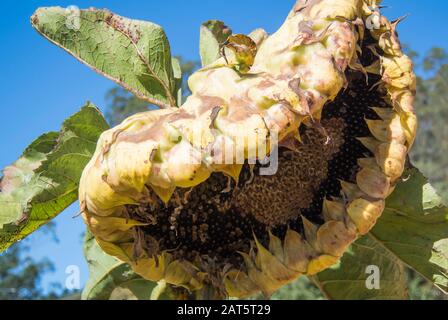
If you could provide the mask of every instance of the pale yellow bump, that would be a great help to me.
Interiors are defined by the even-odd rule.
[[[280,141],[285,137],[291,133],[297,131],[300,124],[301,117],[296,114],[289,108],[281,103],[277,103],[264,112],[264,118],[266,125],[269,130],[277,130],[280,134],[278,138]]]
[[[301,100],[297,93],[292,90],[289,86],[289,81],[275,79],[275,80],[268,77],[264,78],[263,77],[258,80],[250,80],[246,81],[247,89],[247,94],[249,98],[259,110],[267,110],[281,101],[284,101],[291,105],[296,112],[301,113],[306,113],[307,110],[304,111]],[[268,86],[260,86],[262,81],[271,81],[272,83]]]
[[[219,97],[226,101],[230,101],[231,97],[238,91],[240,76],[233,68],[227,67],[225,60],[221,58],[211,65],[191,75],[188,81],[189,87],[193,94],[199,94],[205,96]]]
[[[357,36],[356,31],[355,33],[351,24],[345,21],[333,21],[330,25],[328,32],[328,36],[324,40],[325,46],[329,52],[332,52],[335,62],[339,70],[345,71],[351,62],[352,64],[356,57],[357,41]]]
[[[369,159],[371,163],[364,167],[357,173],[356,178],[357,184],[361,190],[371,197],[376,198],[385,199],[389,192],[391,184],[390,178],[382,172],[374,159]],[[361,166],[367,164],[360,161]],[[375,167],[370,166],[373,164]]]
[[[384,209],[385,205],[384,200],[372,201],[360,198],[352,201],[348,206],[347,211],[352,221],[356,225],[359,234],[363,235],[369,232],[370,230],[375,224],[377,220],[381,215]]]
[[[104,157],[102,164],[106,173],[104,177],[109,185],[116,191],[128,194],[140,194],[145,187],[152,169],[151,156],[154,149],[157,148],[157,143],[151,140],[148,140],[137,143],[122,141],[118,141],[110,147],[110,151]]]
[[[262,71],[266,71],[272,74],[281,74],[282,72],[293,73],[291,69],[290,62],[291,61],[288,57],[289,49],[296,40],[298,33],[298,27],[301,17],[296,15],[293,15],[289,17],[277,31],[264,41],[258,50],[253,67],[254,70]]]
[[[174,186],[167,173],[167,162],[161,161],[158,159],[154,159],[152,167],[152,171],[148,180],[148,184],[153,187],[157,187],[163,189],[172,189]],[[161,153],[158,150],[157,153]]]
[[[392,182],[399,178],[402,174],[404,170],[404,167],[408,150],[408,148],[402,144],[392,141],[389,143],[382,143],[374,138],[370,137],[364,138],[358,138],[359,141],[375,155],[376,161],[386,175],[391,178]]]
[[[413,113],[407,112],[408,113],[403,113],[401,117],[402,119],[403,127],[405,128],[405,132],[407,144],[409,148],[411,148],[415,140],[417,132],[418,124],[417,116]]]
[[[339,93],[345,82],[344,76],[337,68],[330,56],[325,55],[321,57],[315,54],[307,64],[299,67],[299,72],[301,80],[301,88],[312,89],[317,91],[322,95],[326,96],[330,101]]]
[[[406,113],[409,114],[415,114],[414,109],[415,94],[416,93],[411,90],[401,90],[397,92],[392,96],[392,100],[398,103],[400,109]]]
[[[416,78],[413,72],[413,63],[411,59],[405,55],[395,56],[389,57],[385,56],[381,59],[383,70],[383,80],[389,85],[395,88],[402,89],[408,88],[409,89],[415,89],[416,84]]]
[[[95,154],[93,158],[83,171],[80,183],[80,201],[85,204],[85,208],[99,216],[107,216],[112,214],[121,206],[129,204],[135,204],[136,201],[127,196],[121,195],[111,188],[104,180],[104,173],[101,167],[96,167],[98,154]]]
[[[163,152],[161,153],[168,151],[182,141],[184,137],[183,136],[181,131],[170,123],[164,122],[162,124],[163,136],[162,134],[159,140],[158,138],[158,148]]]
[[[210,170],[206,166],[202,159],[202,152],[192,147],[190,143],[186,141],[183,141],[175,146],[167,153],[166,172],[170,180],[174,186],[185,188],[195,186],[205,181],[211,174]]]
[[[324,225],[320,226],[320,227],[317,233],[317,237],[319,245],[323,253],[339,257],[345,252],[348,247],[357,237],[356,232],[347,228],[344,222],[338,221],[327,221]]]
[[[250,156],[257,156],[259,148],[263,148],[263,146],[267,144],[269,133],[263,118],[260,114],[252,113],[254,114],[249,114],[245,117],[240,119],[229,118],[226,116],[219,117],[216,121],[217,128],[222,132],[222,134],[234,141],[235,151],[235,155],[244,155],[245,160]]]
[[[184,139],[188,140],[191,145],[196,148],[200,149],[204,149],[215,140],[215,132],[211,130],[213,129],[214,119],[211,119],[211,115],[214,109],[215,108],[211,108],[206,112],[201,113],[203,114],[195,114],[195,118],[182,118],[172,122],[172,123],[182,135]],[[196,110],[190,110],[193,112]]]
[[[385,174],[390,177],[392,181],[396,181],[403,173],[407,156],[408,148],[402,144],[395,142],[380,144],[376,150],[375,155],[378,164],[382,169]]]
[[[370,131],[374,137],[380,141],[385,142],[395,141],[404,144],[406,141],[406,135],[401,122],[400,116],[397,113],[392,119],[388,121],[380,120],[373,120],[367,119],[365,120],[368,126]]]

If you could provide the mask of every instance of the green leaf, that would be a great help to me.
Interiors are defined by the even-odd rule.
[[[104,76],[114,81],[133,93],[138,97],[162,108],[176,105],[175,96],[177,94],[171,61],[170,47],[166,36],[161,26],[148,22],[128,19],[104,10],[92,9],[84,10],[55,7],[40,8],[31,16],[31,21],[34,28],[51,42],[62,48],[79,60]]]
[[[403,265],[398,259],[369,236],[365,236],[357,240],[343,256],[338,264],[316,275],[312,279],[328,299],[344,300],[388,299],[407,299],[407,287],[406,276]],[[368,285],[372,284],[372,272],[376,272],[369,269],[369,266],[378,267],[379,275],[379,289]]]
[[[82,293],[82,299],[87,300],[150,300],[153,290],[157,284],[153,282],[145,280],[138,275],[134,273],[128,265],[111,256],[107,255],[99,246],[90,232],[87,232],[85,237],[84,246],[84,253],[89,266],[90,276]]]
[[[396,189],[386,202],[386,209],[374,228],[371,232],[372,237],[392,254],[433,283],[444,292],[448,292],[448,208],[444,206],[441,199],[422,174],[416,169],[410,169],[405,174],[406,179],[397,185]]]
[[[6,249],[15,242],[25,237],[55,217],[71,204],[77,200],[78,192],[78,184],[82,171],[94,152],[97,140],[102,132],[109,127],[98,109],[89,102],[77,113],[64,122],[60,133],[52,132],[41,136],[31,144],[14,164],[5,168],[3,177],[0,182],[0,252]]]
[[[381,217],[369,235],[357,241],[343,257],[338,265],[317,275],[314,279],[320,287],[330,298],[339,299],[352,299],[405,298],[404,293],[406,292],[405,279],[403,275],[403,266],[407,266],[415,270],[444,292],[448,291],[448,209],[423,175],[416,169],[410,169],[405,174],[405,179],[398,184],[395,190],[386,202],[386,207]],[[377,265],[381,273],[381,290],[367,290],[364,284],[366,276],[364,269],[368,264]]]
[[[179,59],[174,57],[173,56],[172,61],[173,75],[175,80],[176,96],[177,107],[178,105],[179,107],[182,103],[182,83],[183,79],[182,78],[182,71]]]
[[[202,66],[206,66],[218,60],[221,56],[220,51],[220,47],[228,38],[232,34],[232,30],[228,27],[221,21],[215,20],[211,20],[202,24],[200,30],[200,53]]]

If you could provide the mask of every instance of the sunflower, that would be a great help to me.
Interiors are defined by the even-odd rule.
[[[379,12],[379,0],[300,0],[279,30],[268,37],[232,36],[223,44],[221,59],[191,75],[189,84],[192,94],[181,107],[150,111],[132,116],[116,127],[102,134],[93,157],[83,172],[80,188],[80,202],[85,222],[104,251],[127,263],[139,274],[150,281],[163,281],[178,289],[200,297],[243,297],[259,292],[268,295],[302,275],[313,275],[336,263],[352,242],[372,228],[384,209],[386,199],[403,173],[407,155],[414,141],[417,123],[413,108],[416,82],[411,60],[402,52],[396,31],[398,21],[390,22]]]

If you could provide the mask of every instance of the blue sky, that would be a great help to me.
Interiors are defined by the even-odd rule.
[[[64,6],[75,5],[81,8],[94,7],[105,8],[124,16],[152,21],[164,27],[170,41],[173,54],[182,56],[187,59],[198,59],[199,25],[204,21],[211,19],[219,19],[225,21],[236,33],[247,33],[259,26],[272,33],[281,23],[293,4],[295,0],[229,0],[225,1],[199,0],[183,1],[179,0],[163,1],[116,0],[108,1],[56,1],[52,0],[44,1],[31,0],[23,1],[3,0],[0,5],[3,15],[0,21],[0,102],[0,168],[12,163],[29,143],[43,132],[57,130],[64,119],[79,109],[86,100],[90,100],[103,110],[105,106],[105,94],[114,84],[96,74],[39,36],[29,24],[29,18],[35,9],[41,6]],[[399,31],[402,42],[408,44],[418,53],[423,54],[435,45],[448,49],[448,40],[445,22],[448,9],[448,1],[436,0],[386,0],[382,2],[389,7],[383,13],[393,19],[410,13],[408,18],[400,24]],[[82,243],[80,235],[84,227],[80,218],[71,218],[79,209],[74,205],[56,218],[59,243],[53,243],[39,233],[30,237],[33,258],[47,257],[55,262],[56,272],[45,277],[45,283],[57,282],[64,286],[65,270],[68,265],[80,265],[82,282],[88,278],[88,271],[82,255]]]

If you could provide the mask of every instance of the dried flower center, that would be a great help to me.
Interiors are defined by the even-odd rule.
[[[315,192],[319,189],[320,185],[328,176],[328,162],[336,154],[343,143],[345,124],[339,117],[327,120],[323,120],[320,127],[315,126],[304,130],[301,136],[302,144],[298,145],[296,150],[281,150],[278,170],[275,175],[262,176],[255,173],[251,180],[246,182],[242,188],[236,193],[233,203],[241,213],[252,215],[257,220],[267,226],[273,227],[286,224],[291,220],[299,218],[302,209],[310,208]]]

